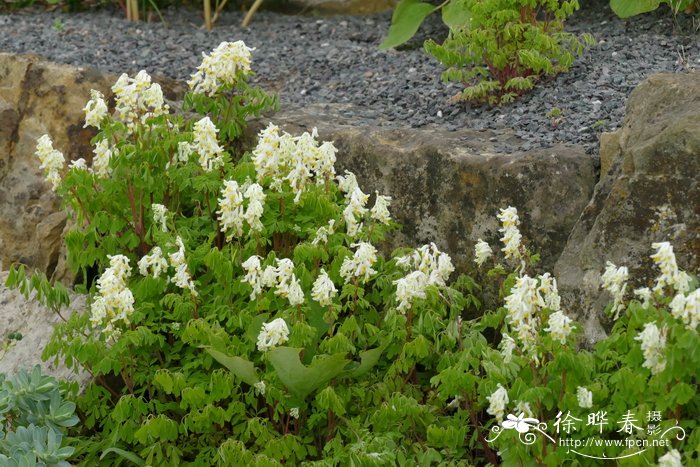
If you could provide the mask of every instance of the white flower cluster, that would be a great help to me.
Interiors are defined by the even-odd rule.
[[[382,223],[387,224],[391,223],[391,216],[388,208],[391,202],[391,197],[383,195],[380,195],[378,191],[375,191],[375,203],[370,212],[370,218]]]
[[[504,243],[503,251],[507,259],[519,260],[524,263],[525,259],[523,256],[521,241],[522,237],[518,227],[520,223],[516,207],[509,207],[505,209],[501,209],[497,217],[502,222],[502,228],[498,230],[504,235],[500,240]]]
[[[127,130],[132,133],[138,123],[145,124],[147,119],[169,113],[169,107],[164,101],[162,90],[159,84],[151,82],[151,77],[142,69],[133,79],[126,74],[122,74],[112,88],[115,95],[116,104],[115,109],[117,118],[127,126]]]
[[[167,223],[167,214],[168,210],[164,205],[155,203],[151,205],[153,216],[153,220],[155,224],[159,226],[159,227],[162,232],[168,232]]]
[[[683,294],[689,291],[690,283],[690,276],[678,268],[675,255],[672,247],[669,242],[662,242],[658,243],[653,243],[652,247],[658,251],[650,256],[661,270],[661,274],[657,279],[656,284],[653,291],[658,294],[662,294],[665,286],[670,286],[678,293]]]
[[[160,247],[156,246],[151,251],[149,254],[141,258],[138,263],[139,271],[141,275],[145,276],[149,275],[149,269],[151,274],[154,278],[158,278],[162,272],[166,272],[168,268],[168,263],[164,256]]]
[[[548,321],[548,327],[543,330],[549,332],[554,340],[558,341],[563,345],[573,329],[572,320],[561,311],[560,304],[561,300],[558,291],[556,280],[548,272],[535,278],[531,278],[527,275],[518,278],[509,295],[505,300],[505,306],[508,312],[507,319],[512,326],[525,350],[532,350],[537,341],[540,322],[540,311],[545,308],[551,311]],[[537,361],[537,355],[534,356]]]
[[[332,299],[337,295],[337,290],[333,282],[324,269],[321,269],[318,277],[313,285],[311,295],[313,299],[323,306],[328,306],[332,304]]]
[[[331,219],[328,223],[328,225],[320,227],[316,232],[314,237],[311,243],[312,245],[325,244],[328,240],[328,236],[333,234],[335,231],[335,219]]]
[[[652,375],[658,374],[664,370],[666,366],[666,361],[664,356],[664,352],[666,344],[666,328],[659,329],[655,323],[651,322],[645,324],[643,330],[633,339],[641,341],[641,347],[645,360],[643,366],[650,369]]]
[[[87,164],[84,158],[78,158],[80,159],[73,160],[69,165],[69,169],[74,170],[72,169],[79,170],[90,171],[92,170],[87,167]]]
[[[361,242],[350,245],[357,248],[352,258],[345,257],[340,269],[340,274],[346,282],[351,282],[352,278],[357,278],[364,282],[368,280],[372,274],[376,274],[376,270],[371,268],[377,260],[377,250],[373,245],[367,242]]]
[[[683,467],[681,455],[679,451],[675,449],[672,449],[658,459],[658,467]]]
[[[199,163],[203,170],[209,172],[224,165],[223,154],[223,149],[218,143],[217,136],[218,130],[209,117],[204,117],[195,123],[193,132],[194,142],[191,149],[199,155]]]
[[[93,326],[100,328],[102,333],[110,339],[117,339],[121,332],[118,325],[125,326],[129,324],[133,309],[134,298],[127,286],[127,280],[131,273],[128,257],[121,255],[108,256],[111,264],[97,281],[98,293],[91,306],[91,315],[90,320]]]
[[[480,267],[492,256],[493,252],[489,244],[480,238],[479,238],[475,246],[475,257],[474,262]]]
[[[259,351],[266,351],[287,341],[289,334],[289,330],[285,321],[281,318],[278,318],[269,323],[264,323],[257,339],[257,347]]]
[[[512,355],[517,345],[514,339],[507,334],[508,333],[503,333],[501,342],[500,347],[501,345],[501,354],[503,358],[504,363],[509,364],[512,360]]]
[[[258,182],[262,182],[266,177],[271,177],[271,188],[279,191],[286,180],[295,195],[295,203],[299,201],[306,185],[312,181],[317,184],[321,184],[333,178],[335,174],[336,149],[331,142],[324,142],[320,146],[316,140],[317,134],[315,128],[311,133],[305,132],[301,136],[295,137],[285,132],[280,133],[279,129],[275,124],[271,124],[260,132],[257,146],[253,151],[252,160],[255,166]]]
[[[101,129],[101,123],[107,115],[108,109],[102,93],[93,89],[90,92],[91,98],[83,109],[86,115],[84,127],[91,126]]]
[[[397,287],[396,297],[399,302],[397,310],[402,311],[410,307],[415,299],[424,299],[426,295],[425,289],[431,285],[440,287],[445,285],[454,269],[450,256],[446,253],[440,252],[435,243],[423,246],[408,255],[397,258],[397,264],[405,270],[414,269],[411,273],[393,282]]]
[[[592,393],[593,392],[584,387],[580,386],[577,389],[577,399],[579,407],[586,409],[591,408],[593,403],[592,398]]]
[[[213,97],[223,85],[234,85],[237,81],[251,74],[251,52],[255,49],[247,47],[243,41],[222,42],[208,55],[202,53],[203,57],[202,63],[198,66],[197,71],[187,83],[195,94],[206,94]]]
[[[343,215],[346,225],[346,229],[347,233],[351,238],[355,238],[361,230],[363,226],[362,220],[367,213],[367,209],[365,206],[369,198],[359,187],[355,187],[352,191],[346,194],[347,205],[343,211]]]
[[[289,258],[276,259],[276,266],[268,265],[263,271],[259,256],[251,256],[241,265],[247,273],[241,281],[250,284],[253,290],[250,296],[251,300],[255,300],[258,294],[262,293],[263,288],[275,288],[274,293],[288,300],[292,306],[300,305],[304,303],[304,293],[300,283],[294,272],[294,264]]]
[[[254,386],[256,394],[264,396],[266,391],[266,385],[264,381],[258,381],[258,382],[254,384]]]
[[[502,422],[505,412],[506,407],[509,401],[507,390],[499,383],[495,392],[486,398],[489,402],[489,406],[487,410],[487,413],[496,417],[499,422]]]
[[[105,178],[110,177],[112,169],[109,164],[111,159],[116,155],[116,148],[110,148],[108,141],[104,139],[97,142],[93,151],[95,155],[93,158],[93,171],[98,177]]]
[[[182,239],[178,236],[176,240],[178,251],[169,255],[170,262],[171,266],[175,268],[175,275],[171,278],[171,282],[183,289],[189,289],[193,296],[197,296],[198,294],[194,287],[194,283],[191,278],[188,269],[185,257],[185,247]]]
[[[36,153],[41,163],[40,168],[43,169],[47,180],[52,184],[52,189],[55,191],[59,186],[61,179],[59,172],[63,169],[65,161],[63,154],[58,150],[54,149],[52,141],[48,135],[43,135],[37,140]]]
[[[247,186],[239,187],[238,183],[234,180],[225,180],[222,192],[222,197],[218,199],[220,209],[217,211],[218,219],[221,223],[221,232],[226,233],[226,240],[229,241],[234,237],[241,237],[243,234],[243,222],[246,221],[250,227],[250,232],[258,232],[262,230],[263,226],[260,220],[264,209],[264,201],[266,197],[261,186],[255,182]],[[248,209],[244,211],[243,205],[244,199],[249,199]]]
[[[671,313],[673,317],[682,321],[688,330],[695,330],[700,322],[700,287],[686,296],[682,292],[676,295],[670,304]]]
[[[627,282],[629,275],[627,267],[618,267],[609,261],[606,264],[606,268],[604,273],[601,278],[602,283],[601,287],[609,292],[613,297],[613,303],[611,311],[613,314],[613,319],[617,319],[621,310],[624,308],[623,300],[627,286]]]

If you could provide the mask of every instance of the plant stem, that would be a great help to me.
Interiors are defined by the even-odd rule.
[[[491,448],[483,435],[481,431],[481,424],[480,424],[476,414],[473,409],[470,398],[465,396],[464,401],[465,410],[469,413],[470,420],[472,425],[476,429],[478,438],[484,449],[486,458],[492,465],[497,466],[500,464],[498,458]]]

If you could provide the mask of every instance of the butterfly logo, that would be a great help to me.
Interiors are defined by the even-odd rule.
[[[525,433],[529,432],[531,426],[536,427],[540,420],[533,418],[525,418],[523,413],[519,414],[521,415],[517,416],[510,414],[507,415],[507,420],[503,421],[502,424],[503,428],[508,429],[516,429],[520,433]]]

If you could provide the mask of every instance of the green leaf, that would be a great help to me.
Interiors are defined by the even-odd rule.
[[[277,347],[270,351],[268,356],[280,379],[290,392],[302,399],[327,383],[332,379],[342,373],[349,362],[345,357],[345,353],[338,353],[325,357],[317,357],[309,367],[302,364],[299,354],[302,349],[286,347]]]
[[[355,378],[361,376],[366,373],[374,367],[378,362],[383,350],[384,350],[384,346],[372,349],[360,353],[361,362],[357,367],[353,368],[346,372],[344,376]]]
[[[416,33],[424,19],[437,9],[433,5],[415,0],[402,0],[397,6],[393,13],[391,25],[387,36],[379,47],[381,49],[388,49],[402,44],[409,40]]]
[[[662,0],[610,0],[610,7],[617,16],[623,19],[652,11],[658,8]]]
[[[472,13],[469,8],[470,0],[452,0],[442,8],[442,18],[444,23],[452,30],[458,30],[460,31],[469,29],[472,18]]]
[[[242,381],[251,386],[259,382],[259,379],[254,364],[249,361],[237,356],[229,356],[212,348],[205,347],[205,350],[216,360],[223,365]]]
[[[112,447],[105,450],[100,457],[100,460],[103,460],[109,453],[114,453],[126,459],[139,466],[145,466],[145,461],[140,458],[135,454],[116,447]]]

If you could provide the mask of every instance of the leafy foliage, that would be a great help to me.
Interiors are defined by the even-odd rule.
[[[610,0],[610,6],[617,16],[624,19],[641,14],[653,11],[660,7],[661,4],[666,4],[673,10],[674,14],[684,11],[696,11],[700,6],[696,0]]]

